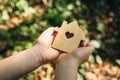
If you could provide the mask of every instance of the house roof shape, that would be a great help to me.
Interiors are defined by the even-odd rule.
[[[84,32],[82,30],[79,26],[77,22],[78,21],[74,21],[72,22],[67,24],[67,23],[65,20],[62,24],[62,25],[57,32],[57,34],[53,42],[52,47],[56,49],[64,52],[69,53],[77,49],[78,48],[81,41],[82,40],[86,39],[85,38]]]

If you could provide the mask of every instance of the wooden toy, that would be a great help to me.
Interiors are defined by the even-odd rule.
[[[58,29],[57,34],[52,44],[52,48],[54,48],[61,51],[68,53],[72,52],[72,51],[77,49],[78,48],[81,41],[82,40],[86,39],[85,38],[84,32],[82,30],[78,25],[77,21],[74,21],[68,24],[65,20],[62,24],[62,26]]]

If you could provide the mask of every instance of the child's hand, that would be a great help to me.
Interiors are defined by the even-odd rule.
[[[57,28],[52,27],[50,28],[49,28],[42,33],[37,40],[36,44],[33,46],[34,48],[35,53],[38,54],[38,58],[39,58],[41,63],[44,63],[49,62],[57,58],[59,54],[60,53],[56,50],[52,48],[51,47],[52,42],[55,36],[53,33],[54,33],[54,32]]]
[[[81,47],[71,53],[67,54],[69,53],[64,53],[60,54],[60,55],[57,60],[57,64],[55,72],[55,80],[77,80],[77,70],[80,64],[81,64],[87,60],[90,55],[93,51],[94,50],[93,46],[89,44],[85,45],[86,43],[87,42],[82,42],[80,46],[81,46]]]
[[[87,43],[87,45],[85,41],[82,41],[80,47],[81,45],[81,47],[71,53],[67,54],[68,53],[63,53],[58,57],[57,61],[58,63],[61,62],[59,63],[64,62],[69,64],[70,61],[71,65],[73,61],[75,63],[78,65],[84,63],[86,60],[87,62],[87,60],[91,54],[93,52],[94,48],[93,46]],[[72,61],[72,62],[71,62],[71,61]]]

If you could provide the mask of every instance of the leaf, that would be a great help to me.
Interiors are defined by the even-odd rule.
[[[78,79],[76,80],[84,80],[83,76],[79,74],[78,75]]]
[[[95,59],[93,55],[90,55],[88,61],[91,63],[95,63]]]
[[[101,46],[99,41],[95,40],[91,40],[90,43],[96,48],[100,48]]]
[[[98,54],[96,57],[96,62],[101,65],[103,64],[103,62],[100,56]]]
[[[78,6],[82,5],[81,4],[81,1],[77,0],[76,0],[75,4]]]
[[[85,75],[86,80],[98,80],[96,75],[91,72],[86,72]]]
[[[3,10],[2,13],[2,19],[4,20],[8,20],[10,17],[7,11],[5,10]]]
[[[74,6],[73,4],[69,4],[67,7],[68,10],[73,10]]]
[[[33,80],[34,79],[34,75],[32,74],[30,74],[27,78],[27,80]]]
[[[31,14],[35,13],[35,9],[31,7],[26,7],[24,10],[26,11],[22,14],[25,16],[31,15]]]
[[[0,60],[4,59],[3,58],[2,54],[1,56],[0,54]]]
[[[116,59],[115,61],[119,66],[120,64],[120,59]]]
[[[15,49],[12,53],[12,55],[16,55],[18,53]]]
[[[66,10],[62,13],[63,18],[64,17],[67,17],[71,15],[71,12]]]
[[[48,0],[42,0],[45,6],[49,5],[48,4]]]
[[[104,28],[104,24],[99,22],[97,25],[97,30],[103,32]]]
[[[26,10],[24,9],[28,7],[28,2],[25,0],[19,0],[16,4],[16,6],[21,10],[23,9]]]
[[[26,49],[32,47],[32,43],[30,42],[26,42],[25,47]]]
[[[79,69],[80,74],[81,73],[84,73],[85,71],[85,66],[86,65],[82,64]]]

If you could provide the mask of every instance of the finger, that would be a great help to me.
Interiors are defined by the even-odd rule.
[[[82,29],[80,27],[81,38],[82,40],[80,42],[79,47],[85,47],[86,46],[85,35]]]
[[[94,46],[89,43],[88,42],[86,48],[89,50],[90,54],[94,51]]]
[[[52,27],[49,28],[42,33],[45,34],[52,35],[56,28]]]
[[[72,52],[74,53],[70,55],[74,56],[77,60],[78,58],[78,62],[81,63],[85,62],[92,53],[94,51],[94,47],[90,44],[89,43],[86,47],[82,47],[78,48],[75,52]]]
[[[84,47],[86,47],[88,42],[86,40],[84,43]]]
[[[55,26],[54,31],[52,35],[55,35],[55,37],[58,32],[59,28],[57,26],[56,28]]]
[[[52,35],[55,36],[57,35],[58,31],[56,31],[56,29],[55,29]],[[57,29],[57,30],[58,30],[59,29]]]
[[[56,35],[57,35],[58,31],[57,33],[58,27],[52,27],[50,31],[52,31],[48,33],[50,34],[48,36],[51,41],[49,42],[53,43],[54,40]]]
[[[58,29],[60,28],[56,27],[55,28],[55,29],[52,35],[53,36],[52,40],[52,44],[58,32]]]
[[[89,46],[93,46],[94,47],[92,44],[88,43],[87,42],[86,47]]]
[[[51,27],[49,28],[42,33],[41,36],[44,37],[51,39],[53,38],[53,35],[52,35],[57,28],[58,27]]]
[[[88,43],[86,47],[81,47],[77,49],[78,54],[80,52],[81,54],[81,52],[85,53],[90,54],[94,51],[94,49],[93,45],[92,45]]]
[[[82,39],[79,45],[79,47],[86,47],[87,43],[87,41],[83,40]]]
[[[55,32],[58,32],[59,28],[57,25],[55,28]]]
[[[86,41],[82,40],[81,39],[81,43],[80,41],[79,47],[84,47],[84,42]]]

